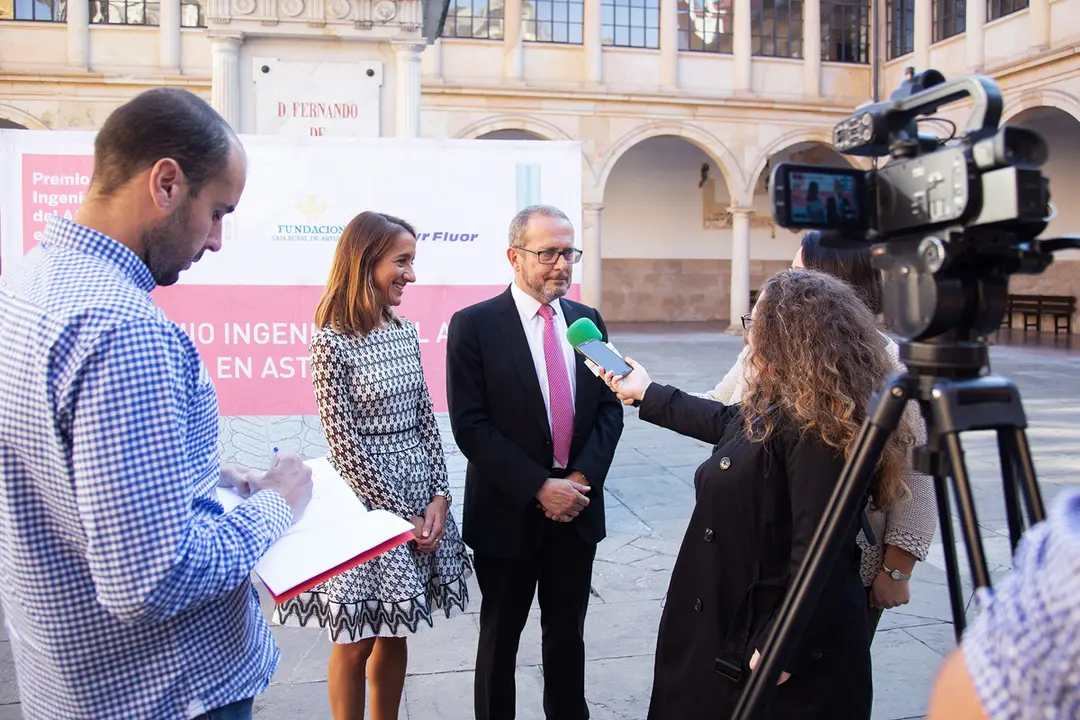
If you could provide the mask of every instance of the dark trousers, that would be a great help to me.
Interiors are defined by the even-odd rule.
[[[870,593],[870,588],[866,589],[867,595],[868,623],[869,639],[872,643],[875,634],[883,612],[882,608],[873,607],[869,605]]]
[[[515,666],[519,642],[537,587],[541,616],[544,681],[544,709],[547,720],[588,720],[589,714],[584,695],[585,650],[583,637],[596,545],[584,541],[573,524],[550,521],[539,549],[527,558],[511,560],[475,553],[474,568],[481,593],[480,630],[475,671],[474,702],[476,720],[514,720],[516,708]]]

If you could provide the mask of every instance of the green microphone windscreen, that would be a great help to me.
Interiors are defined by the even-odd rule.
[[[570,344],[575,348],[584,342],[593,339],[602,340],[602,335],[594,322],[588,318],[579,318],[568,327],[566,337]]]

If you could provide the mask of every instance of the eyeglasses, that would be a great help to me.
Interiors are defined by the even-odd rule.
[[[752,322],[752,314],[748,313],[741,316],[742,326],[744,330],[749,330],[751,326]]]
[[[540,264],[551,265],[556,265],[560,256],[568,265],[578,263],[582,257],[583,251],[576,249],[570,249],[563,251],[548,249],[540,251],[535,251],[520,247],[513,248],[536,255]]]

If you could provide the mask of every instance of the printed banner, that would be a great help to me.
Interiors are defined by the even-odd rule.
[[[222,251],[206,255],[173,286],[154,290],[154,301],[193,338],[217,388],[222,415],[296,415],[316,413],[308,360],[313,314],[327,276],[338,236],[352,217],[368,208],[405,218],[417,228],[416,283],[407,288],[399,312],[420,327],[423,366],[437,412],[445,411],[445,343],[447,323],[456,310],[502,292],[513,277],[506,255],[509,222],[521,206],[541,202],[563,208],[581,233],[580,147],[575,143],[380,139],[376,140],[308,139],[243,136],[248,158],[248,181],[237,211],[226,219]],[[0,272],[40,241],[48,215],[72,216],[83,201],[91,174],[93,133],[0,131]],[[569,297],[580,298],[580,264]]]

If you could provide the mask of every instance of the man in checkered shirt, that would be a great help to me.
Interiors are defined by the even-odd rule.
[[[296,455],[281,455],[267,473],[219,465],[216,450],[218,418],[215,390],[191,340],[152,303],[150,293],[157,285],[170,285],[206,251],[221,248],[221,220],[239,201],[246,179],[245,153],[229,126],[203,100],[181,89],[150,90],[114,111],[96,137],[93,176],[86,201],[73,220],[50,218],[43,241],[0,278],[0,595],[16,667],[24,717],[31,719],[251,718],[252,698],[267,687],[280,657],[249,579],[253,566],[311,499],[311,472]],[[214,496],[218,483],[241,487],[249,499],[227,515]]]

